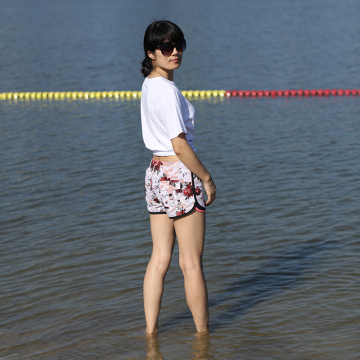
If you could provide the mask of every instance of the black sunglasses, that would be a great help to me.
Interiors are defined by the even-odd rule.
[[[186,47],[186,41],[187,40],[183,39],[174,44],[171,42],[162,43],[162,44],[158,46],[162,54],[167,56],[172,54],[175,47],[179,53],[185,51]]]

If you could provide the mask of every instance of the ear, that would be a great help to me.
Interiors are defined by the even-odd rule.
[[[155,57],[153,53],[149,50],[147,53],[150,59],[155,60]]]

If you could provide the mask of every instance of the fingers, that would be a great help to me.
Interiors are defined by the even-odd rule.
[[[208,199],[206,203],[206,206],[208,206],[215,200],[210,200]]]
[[[207,199],[206,206],[208,206],[215,200],[216,196],[216,187],[214,183],[213,182],[210,186],[205,184],[204,185],[205,191],[207,195]]]

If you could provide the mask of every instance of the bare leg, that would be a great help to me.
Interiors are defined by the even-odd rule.
[[[208,300],[207,289],[202,266],[202,256],[204,244],[205,228],[205,213],[194,211],[185,217],[174,220],[175,229],[179,245],[179,261],[184,277],[185,292],[188,305],[192,313],[196,328],[198,332],[209,331],[209,323]]]
[[[144,304],[146,323],[146,332],[153,333],[158,331],[158,320],[163,292],[164,286],[164,279],[169,267],[174,246],[175,237],[174,226],[174,220],[168,218],[167,214],[150,214],[150,221],[153,246],[152,254],[145,274],[143,290],[144,296]]]

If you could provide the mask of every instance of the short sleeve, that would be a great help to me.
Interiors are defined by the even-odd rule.
[[[161,97],[160,103],[160,109],[161,119],[166,129],[169,136],[170,140],[176,137],[181,133],[187,133],[185,123],[189,115],[185,100],[180,92],[174,91],[172,90],[165,95]]]

